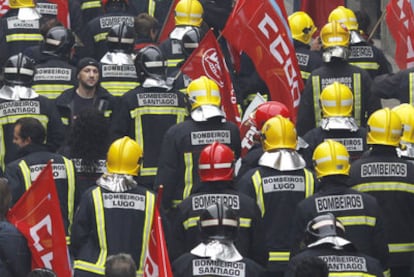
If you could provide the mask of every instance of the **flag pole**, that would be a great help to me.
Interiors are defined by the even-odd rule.
[[[378,29],[380,25],[385,17],[386,13],[386,9],[384,9],[380,17],[374,26],[369,35],[367,39],[368,43],[370,41]]]

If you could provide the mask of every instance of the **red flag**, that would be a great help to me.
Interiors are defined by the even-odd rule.
[[[0,16],[4,15],[10,8],[9,5],[9,1],[7,0],[0,0]]]
[[[288,24],[284,15],[286,12],[283,5],[279,5],[275,0],[261,1],[263,0],[245,0],[236,6],[226,24],[223,34],[230,43],[237,49],[246,53],[252,60],[259,74],[268,86],[271,97],[271,100],[282,102],[290,109],[292,115],[296,115],[296,111],[300,100],[300,93],[303,89],[303,84],[293,45],[290,38]]]
[[[386,7],[386,21],[391,34],[394,38],[396,43],[396,49],[395,58],[396,62],[400,69],[405,69],[414,66],[414,48],[413,50],[414,42],[414,16],[410,0],[391,0]]]
[[[317,26],[319,30],[328,22],[328,17],[331,11],[340,5],[345,6],[344,0],[302,0],[301,5],[301,10],[307,13],[313,19],[315,26]]]
[[[169,37],[169,35],[174,28],[175,26],[175,8],[179,0],[173,0],[173,2],[172,2],[167,16],[168,16],[165,20],[165,21],[158,36],[158,37],[157,41],[160,43],[162,42]]]
[[[58,196],[55,183],[53,177],[51,162],[49,162],[29,188],[8,213],[7,218],[26,238],[32,254],[32,268],[44,267],[54,270],[59,277],[71,277],[72,275],[69,259],[68,251],[66,243],[64,226],[61,214]]]
[[[147,255],[145,262],[144,269],[144,277],[173,277],[173,276],[169,259],[167,249],[161,217],[159,212],[159,208],[161,203],[162,193],[163,188],[161,185],[158,190],[157,200],[155,206],[154,215],[150,237]]]
[[[70,26],[69,10],[68,3],[70,1],[64,0],[48,0],[49,3],[52,3],[57,5],[58,9],[57,14],[57,18],[65,27],[69,28]]]
[[[209,30],[203,38],[199,45],[188,58],[181,68],[181,71],[187,75],[192,79],[196,79],[203,75],[215,81],[220,88],[221,100],[222,104],[227,120],[234,122],[239,126],[240,124],[240,115],[237,107],[237,103],[232,82],[229,71],[227,67],[220,47],[212,30]]]

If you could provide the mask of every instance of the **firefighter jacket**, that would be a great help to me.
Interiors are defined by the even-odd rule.
[[[387,267],[388,253],[388,248],[385,236],[384,221],[380,207],[375,198],[370,195],[356,191],[348,187],[346,182],[348,178],[340,175],[323,177],[318,188],[318,192],[306,199],[298,203],[293,221],[291,232],[292,240],[292,246],[291,257],[299,252],[303,236],[303,232],[306,228],[308,222],[317,216],[327,213],[333,213],[337,219],[341,221],[346,230],[344,238],[352,242],[360,252],[373,257],[379,260],[385,269]]]
[[[246,194],[254,199],[259,207],[263,218],[266,232],[265,236],[266,240],[266,247],[269,254],[268,264],[267,268],[271,271],[276,272],[284,271],[289,260],[290,250],[289,238],[291,227],[291,215],[288,211],[293,211],[299,201],[313,194],[315,189],[314,175],[306,169],[283,171],[268,167],[260,166],[249,171],[237,182],[236,186],[239,191]]]
[[[216,276],[235,277],[239,276],[254,277],[262,277],[266,276],[262,267],[252,260],[248,258],[244,258],[240,261],[230,262],[218,260],[214,260],[210,258],[203,257],[199,257],[190,253],[186,253],[173,262],[172,265],[173,275],[182,277],[203,276]]]
[[[52,167],[54,180],[56,184],[62,216],[67,237],[67,243],[70,243],[69,239],[70,229],[72,224],[75,207],[75,190],[76,186],[75,179],[75,171],[74,166],[71,160],[59,154],[49,152],[45,146],[41,145],[30,144],[20,150],[26,155],[6,165],[5,176],[8,180],[12,191],[12,201],[14,205],[18,201],[25,191],[29,189],[34,181],[45,166],[47,165],[48,161],[53,160]]]
[[[84,34],[86,24],[91,20],[103,14],[104,13],[103,8],[102,1],[98,0],[74,0],[69,2],[70,24],[71,28],[78,36],[82,38]]]
[[[312,72],[305,86],[305,88],[301,96],[301,100],[299,106],[296,126],[298,135],[302,136],[308,131],[316,127],[321,118],[321,110],[319,104],[319,97],[323,89],[328,85],[336,81],[347,85],[353,93],[354,97],[353,116],[359,126],[366,126],[366,122],[370,114],[381,107],[380,99],[371,94],[370,88],[371,84],[371,79],[368,73],[359,67],[353,66],[341,59],[333,58],[332,62],[327,63]]]
[[[305,84],[308,78],[313,70],[318,68],[323,65],[322,56],[322,55],[320,51],[314,51],[310,49],[310,45],[306,44],[303,43],[297,40],[293,40],[294,45],[297,59],[298,63],[301,73],[302,78]]]
[[[17,228],[6,220],[2,219],[0,222],[0,276],[5,277],[26,277],[31,270],[31,253],[29,249],[27,241]]]
[[[205,122],[196,122],[190,119],[175,125],[168,129],[164,136],[162,144],[155,184],[157,185],[164,184],[163,205],[166,210],[174,207],[198,189],[200,183],[198,173],[198,165],[199,155],[204,147],[216,141],[227,145],[234,151],[236,159],[240,156],[240,136],[238,127],[234,123],[225,121],[220,117],[214,117]]]
[[[105,263],[108,256],[119,253],[126,253],[131,255],[137,266],[137,276],[142,276],[147,247],[149,242],[151,228],[155,204],[155,194],[139,185],[122,192],[114,192],[99,186],[95,186],[86,191],[83,195],[78,209],[76,212],[72,229],[71,240],[71,250],[74,257],[74,262],[75,276],[104,276]]]
[[[76,117],[77,113],[82,109],[89,108],[88,106],[82,107],[76,105],[75,98],[76,91],[77,87],[75,87],[64,91],[61,95],[56,98],[55,103],[61,117],[63,124],[68,128]],[[105,117],[111,119],[113,109],[114,109],[117,102],[116,98],[109,93],[109,92],[100,86],[98,86],[93,99],[91,103],[91,107],[93,107],[104,113]]]
[[[353,65],[361,68],[366,70],[370,75],[372,79],[380,75],[392,72],[391,64],[387,60],[383,52],[379,49],[373,45],[365,41],[349,45],[349,50],[350,54],[348,58],[348,62]]]
[[[17,14],[19,9],[13,9],[8,11],[0,20],[0,65],[3,66],[7,59],[11,56],[19,53],[24,51],[28,47],[40,44],[43,40],[43,37],[39,29],[40,26],[39,19],[31,20],[22,20],[17,18]]]
[[[414,95],[412,90],[414,83],[414,68],[410,68],[408,69],[402,70],[396,73],[385,74],[374,79],[371,88],[373,94],[377,97],[387,99],[394,98],[398,99],[401,103],[405,103],[414,104]]]
[[[376,199],[383,212],[385,223],[385,228],[390,256],[389,267],[402,266],[409,266],[411,262],[411,257],[414,251],[414,213],[412,212],[414,208],[414,197],[413,193],[414,185],[414,164],[401,158],[398,158],[394,147],[388,146],[373,145],[372,150],[351,165],[350,176],[350,184],[356,190],[373,195]]]
[[[36,69],[33,82],[32,87],[38,94],[42,95],[51,99],[55,99],[64,91],[68,89],[72,88],[77,85],[78,81],[76,75],[76,68],[67,62],[60,58],[51,56],[43,55],[44,59],[43,59],[36,65]]]
[[[312,247],[308,247],[290,260],[288,268],[285,274],[285,277],[295,277],[295,268],[302,260],[308,257],[318,257],[324,261],[327,265],[330,273],[329,276],[346,276],[350,277],[369,276],[381,277],[385,276],[381,265],[378,260],[370,256],[361,253],[350,247],[346,247],[342,249],[336,249],[331,245],[322,244]]]
[[[119,104],[114,112],[111,128],[113,135],[113,139],[125,136],[135,139],[142,148],[144,152],[143,162],[141,166],[139,174],[143,183],[152,187],[157,171],[157,167],[161,153],[162,140],[167,130],[174,125],[184,121],[188,115],[187,102],[184,94],[175,90],[170,90],[165,87],[146,87],[140,86],[133,90],[128,92],[122,96]]]
[[[174,260],[183,254],[190,251],[201,242],[201,237],[198,222],[201,213],[209,206],[220,201],[235,211],[240,220],[240,224],[237,238],[234,243],[237,249],[243,257],[247,257],[264,266],[267,264],[267,252],[265,248],[264,236],[265,232],[260,212],[254,200],[251,198],[235,190],[234,186],[232,182],[225,182],[210,182],[202,183],[198,192],[190,196],[178,205],[175,217],[171,218],[172,230],[170,237],[171,241],[169,249],[171,260]]]
[[[86,24],[85,24],[83,34],[81,38],[85,46],[86,56],[94,57],[98,61],[109,51],[106,40],[107,33],[113,26],[123,22],[132,27],[134,27],[134,16],[130,14],[126,14],[122,12],[116,12],[112,13],[107,13],[93,19]]]
[[[366,129],[362,127],[358,128],[358,130],[354,131],[344,129],[328,130],[324,130],[320,127],[316,127],[306,133],[302,138],[307,142],[309,146],[303,150],[302,154],[306,162],[308,168],[313,168],[313,164],[312,159],[313,152],[318,145],[323,142],[327,139],[332,139],[341,143],[346,147],[350,155],[350,161],[352,162],[360,157],[368,148],[366,141]]]
[[[257,167],[258,166],[258,162],[260,158],[263,154],[264,152],[261,144],[259,144],[255,143],[249,150],[244,157],[243,157],[241,161],[241,165],[237,173],[237,177],[236,180],[240,179],[247,172],[252,169]]]
[[[39,96],[29,99],[12,100],[6,99],[0,97],[0,112],[1,110],[0,122],[1,142],[4,147],[0,147],[0,166],[4,169],[6,164],[16,159],[18,148],[13,142],[14,123],[20,118],[29,116],[38,119],[46,129],[46,144],[50,151],[55,151],[60,147],[64,140],[64,128],[58,112],[55,106],[51,100],[43,96]]]

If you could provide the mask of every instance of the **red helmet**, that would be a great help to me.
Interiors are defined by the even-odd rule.
[[[234,154],[232,150],[227,146],[218,142],[214,142],[213,144],[207,146],[201,151],[199,161],[199,174],[202,182],[209,181],[228,181],[233,179],[234,173],[234,169],[233,165],[234,161]]]
[[[275,116],[280,115],[286,118],[291,119],[291,114],[289,110],[283,103],[276,101],[270,101],[263,103],[258,106],[253,116],[253,119],[256,126],[257,130],[261,130],[265,122],[269,119]]]

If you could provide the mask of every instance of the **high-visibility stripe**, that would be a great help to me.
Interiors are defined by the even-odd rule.
[[[307,80],[310,76],[311,73],[309,72],[303,71],[299,71],[301,72],[301,76],[303,80],[304,79]]]
[[[177,67],[178,64],[184,60],[185,59],[170,59],[168,60],[167,61],[167,67]]]
[[[375,182],[373,183],[365,183],[359,184],[353,187],[355,189],[362,192],[379,191],[398,191],[403,192],[414,193],[414,185],[410,183],[398,182]]]
[[[155,16],[156,3],[157,2],[153,0],[149,0],[148,3],[148,14],[153,17]]]
[[[23,176],[25,189],[27,191],[30,187],[32,182],[31,179],[31,174],[30,169],[27,164],[25,160],[21,160],[18,165],[20,169]]]
[[[353,106],[354,113],[354,117],[359,126],[360,124],[361,126],[361,119],[362,121],[361,114],[362,101],[361,84],[361,74],[359,73],[354,73],[353,76],[353,86],[354,104],[354,108]]]
[[[56,99],[63,91],[74,87],[73,85],[57,84],[37,84],[32,86],[32,90],[33,89],[39,94],[47,97],[50,99]]]
[[[409,104],[413,105],[411,104],[413,104],[414,84],[413,86],[414,80],[414,72],[410,72],[409,75]]]
[[[399,253],[410,252],[414,252],[414,243],[391,243],[389,244],[388,245],[390,254],[391,253]]]
[[[6,36],[6,40],[7,42],[26,41],[39,41],[39,42],[43,40],[43,36],[40,34],[11,34]]]
[[[68,232],[70,235],[71,228],[73,221],[74,212],[75,192],[75,173],[74,166],[72,161],[64,157],[63,158],[64,162],[67,176],[68,188],[67,194],[68,196],[68,222],[69,220]]]
[[[351,65],[358,66],[360,68],[367,70],[378,70],[380,66],[379,63],[375,62],[350,62]]]
[[[265,207],[263,195],[262,181],[259,170],[256,170],[256,171],[252,177],[252,179],[256,195],[256,202],[261,212],[262,217],[264,216],[265,212]]]
[[[313,100],[314,108],[315,122],[315,126],[319,126],[318,125],[321,119],[321,111],[319,103],[320,95],[321,91],[320,84],[320,77],[318,76],[312,76],[312,82]]]
[[[111,116],[112,112],[112,110],[106,110],[104,113],[104,117],[109,118]]]
[[[251,226],[252,219],[250,218],[246,218],[240,217],[239,220],[239,226],[242,228],[250,228]]]
[[[198,224],[198,222],[200,218],[200,216],[195,216],[197,217],[192,217],[187,219],[183,222],[183,226],[185,230],[188,230],[189,228],[196,227]]]
[[[191,193],[192,188],[193,184],[193,175],[192,177],[193,169],[193,160],[192,153],[190,152],[188,153],[184,153],[184,161],[185,167],[184,180],[184,184],[183,199],[186,199]]]
[[[172,200],[172,206],[175,208],[182,202],[184,201],[180,199],[178,200]]]
[[[80,9],[81,7],[81,11],[82,10],[94,8],[98,8],[102,6],[101,3],[101,1],[87,1],[82,3]]]
[[[143,168],[145,167],[141,166],[142,168],[140,170],[139,175],[142,176],[155,176],[157,173],[157,169],[159,168],[155,167],[149,167]]]
[[[314,194],[314,180],[313,175],[309,170],[305,169],[304,168],[305,178],[305,198],[306,198]]]
[[[145,260],[147,252],[151,230],[151,229],[153,222],[153,217],[155,205],[155,195],[147,190],[146,194],[146,198],[145,217],[143,230],[142,237],[140,263],[141,264],[137,265],[139,275],[140,274],[142,274],[144,269]]]
[[[376,275],[371,274],[364,272],[352,271],[354,272],[331,272],[329,273],[329,277],[376,277]]]
[[[337,217],[341,222],[344,226],[364,225],[371,226],[369,227],[374,227],[376,224],[376,219],[375,217],[367,216],[340,216],[342,217]]]
[[[64,125],[68,126],[70,122],[69,118],[65,117],[61,117],[61,120],[63,124]]]
[[[391,274],[390,269],[388,269],[383,272],[384,276],[385,277],[391,277]]]
[[[268,260],[272,262],[285,262],[289,261],[290,253],[291,252],[280,251],[282,252],[275,252],[271,251],[270,253],[269,251],[269,258]]]
[[[106,41],[107,34],[109,33],[105,32],[102,32],[104,33],[99,33],[95,35],[94,34],[94,38],[93,36],[95,42]]]
[[[137,82],[126,82],[108,81],[102,81],[100,85],[113,95],[116,96],[121,96],[127,92],[137,87],[141,83]]]

